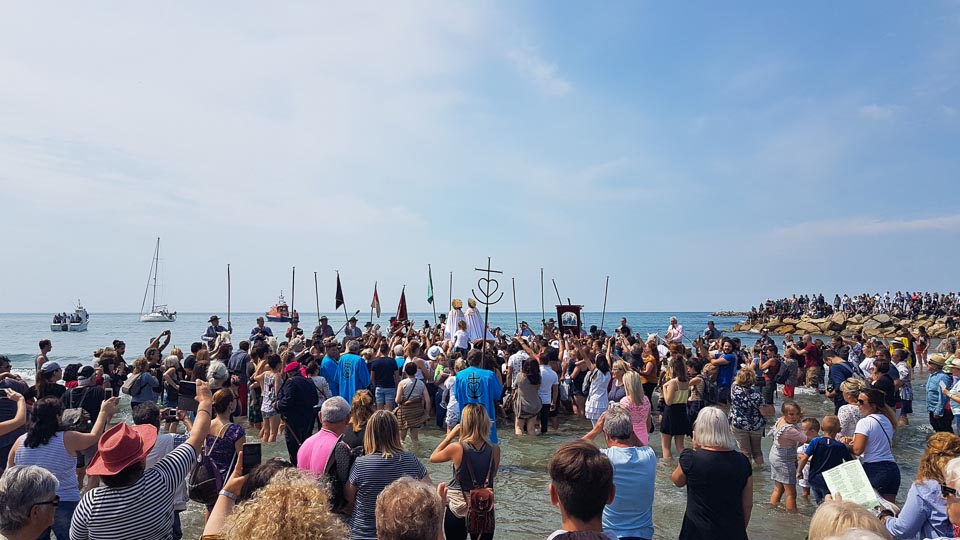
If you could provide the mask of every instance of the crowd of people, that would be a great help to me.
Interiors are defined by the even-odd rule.
[[[121,529],[127,538],[182,538],[180,516],[190,500],[205,506],[204,538],[491,539],[496,533],[495,493],[501,454],[498,430],[511,429],[517,437],[534,437],[557,429],[562,418],[576,415],[588,420],[593,428],[580,439],[557,447],[548,467],[550,500],[560,511],[561,523],[549,538],[651,539],[654,535],[653,502],[658,458],[676,463],[670,479],[688,495],[679,538],[746,539],[754,502],[754,467],[766,463],[774,487],[768,503],[796,512],[798,497],[813,497],[819,507],[810,526],[810,538],[822,538],[854,528],[873,530],[882,538],[952,537],[960,516],[956,489],[960,476],[960,437],[955,436],[951,403],[960,403],[960,365],[956,341],[945,340],[926,364],[931,372],[924,391],[928,419],[934,431],[899,514],[872,515],[866,508],[831,498],[822,473],[849,460],[858,459],[877,495],[894,502],[901,486],[901,470],[892,453],[895,429],[909,422],[914,396],[911,379],[917,361],[908,342],[837,338],[828,346],[808,335],[778,345],[764,332],[751,348],[710,325],[691,341],[678,320],[672,317],[663,335],[638,336],[623,318],[613,335],[559,327],[551,318],[537,335],[525,324],[513,336],[483,326],[473,301],[465,313],[459,300],[438,326],[393,320],[386,330],[370,323],[362,331],[353,318],[337,333],[323,319],[309,336],[293,321],[280,342],[262,320],[234,347],[231,331],[212,316],[204,340],[191,344],[189,354],[170,345],[171,331],[160,333],[129,366],[122,340],[95,352],[93,365],[60,365],[49,357],[53,343],[42,339],[32,386],[11,372],[8,358],[0,357],[0,454],[6,471],[0,479],[0,538],[114,538]],[[430,426],[446,434],[428,461],[451,464],[451,475],[435,483],[418,457],[420,431]],[[822,391],[835,404],[834,415],[807,417],[792,395],[801,383]],[[260,445],[283,439],[288,459],[260,462]],[[130,396],[133,424],[113,422],[122,395]],[[774,441],[766,456],[759,443],[766,432]]]
[[[824,297],[823,293],[807,295],[794,295],[790,297],[773,300],[769,299],[755,307],[751,308],[749,319],[752,323],[763,322],[775,318],[810,316],[816,318],[824,317],[837,313],[843,313],[848,316],[885,314],[902,318],[915,318],[921,315],[939,317],[960,317],[960,293],[918,292],[906,292],[898,291],[892,295],[889,290],[884,293],[862,294],[853,296],[836,294],[831,302]]]

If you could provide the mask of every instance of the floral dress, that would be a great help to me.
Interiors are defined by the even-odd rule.
[[[854,437],[857,422],[863,418],[858,406],[853,404],[845,404],[840,407],[837,413],[841,426],[839,437]]]
[[[763,399],[760,393],[754,387],[746,388],[738,384],[734,384],[732,394],[732,427],[747,431],[757,431],[762,430],[765,426],[766,421],[761,413],[760,408],[763,403]]]
[[[588,396],[585,405],[585,416],[595,423],[606,410],[609,406],[608,387],[611,377],[610,373],[604,373],[599,369],[594,369],[587,377],[591,381]]]

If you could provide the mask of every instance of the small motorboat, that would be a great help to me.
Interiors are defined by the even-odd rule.
[[[79,332],[86,331],[89,323],[89,314],[78,299],[77,306],[73,314],[64,313],[54,315],[53,321],[50,326],[51,332]]]
[[[295,310],[291,316],[289,308],[281,291],[278,302],[265,313],[265,317],[268,321],[275,322],[289,322],[294,319],[298,319],[298,315]]]

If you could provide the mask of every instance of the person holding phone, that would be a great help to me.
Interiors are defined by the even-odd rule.
[[[196,382],[198,409],[196,420],[185,443],[178,446],[151,468],[146,468],[146,460],[156,443],[159,434],[153,425],[129,425],[121,423],[104,433],[99,444],[99,451],[88,468],[88,474],[100,475],[104,487],[86,492],[77,507],[70,525],[69,539],[74,540],[116,537],[119,531],[136,531],[141,538],[169,538],[174,524],[173,502],[176,492],[193,465],[210,429],[212,413],[212,396],[208,385],[202,380]]]
[[[150,469],[156,466],[160,460],[170,454],[173,450],[186,442],[188,438],[187,434],[167,433],[160,432],[161,420],[168,423],[170,409],[161,410],[156,403],[151,402],[141,404],[133,409],[132,414],[134,425],[141,426],[150,426],[157,430],[157,441],[146,457],[146,468]],[[173,500],[173,509],[174,515],[172,540],[181,540],[182,534],[180,515],[186,508],[189,499],[185,480],[178,487]],[[173,410],[175,423],[180,416],[188,427],[188,434],[190,430],[190,422],[182,412],[178,414]]]

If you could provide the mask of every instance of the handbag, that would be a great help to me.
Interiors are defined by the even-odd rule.
[[[76,407],[74,402],[75,393],[72,388],[69,401],[70,408],[66,408],[61,415],[61,429],[64,431],[74,431],[88,433],[91,428],[91,417],[88,411],[80,407]],[[82,405],[88,392],[91,387],[86,387],[81,395],[80,405]]]
[[[187,480],[188,493],[190,500],[209,506],[215,504],[224,482],[224,478],[217,465],[210,457],[214,447],[232,424],[228,424],[222,428],[216,440],[207,448],[206,441],[197,457],[197,461],[189,473]]]
[[[463,456],[462,460],[466,462],[467,468],[473,488],[469,490],[469,497],[464,496],[467,500],[466,527],[468,532],[472,535],[479,535],[494,532],[495,525],[494,506],[494,494],[490,480],[494,470],[493,458],[491,453],[491,461],[488,468],[488,474],[482,486],[478,487],[472,465],[467,453],[466,445],[461,442],[463,449]]]
[[[133,376],[129,376],[125,381],[121,387],[121,392],[129,395],[133,395],[131,391],[134,384],[138,380],[142,377],[143,373]]]

